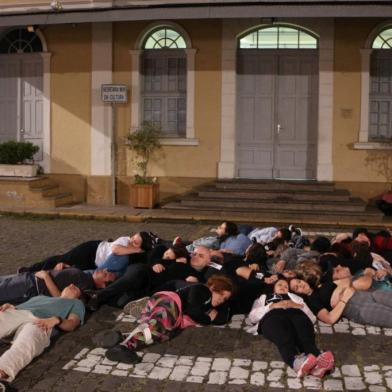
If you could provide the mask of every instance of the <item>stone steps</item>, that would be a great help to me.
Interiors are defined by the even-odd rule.
[[[348,191],[343,189],[335,189],[334,183],[326,182],[318,183],[314,181],[281,181],[231,180],[229,181],[219,181],[202,187],[195,193],[191,193],[181,197],[175,201],[162,206],[162,216],[171,212],[174,218],[182,219],[187,213],[190,217],[197,216],[199,220],[204,218],[208,220],[215,216],[217,220],[232,219],[241,220],[246,222],[281,221],[305,222],[307,220],[313,222],[330,222],[335,224],[339,221],[350,222],[382,222],[383,215],[378,209],[369,207],[361,199],[352,197]]]
[[[0,178],[0,205],[19,207],[55,208],[70,205],[74,203],[74,201],[72,193],[61,191],[59,185],[51,179],[45,176],[38,176],[40,177],[26,178]]]

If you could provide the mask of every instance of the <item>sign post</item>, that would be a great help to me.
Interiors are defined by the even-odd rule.
[[[127,85],[103,84],[101,87],[101,98],[104,103],[110,103],[112,108],[112,118],[111,135],[110,133],[111,141],[111,164],[112,168],[111,173],[112,203],[114,207],[116,204],[116,104],[127,103],[128,96],[127,93]]]

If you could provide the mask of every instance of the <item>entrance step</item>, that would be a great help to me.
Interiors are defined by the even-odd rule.
[[[378,209],[369,207],[362,199],[351,197],[350,192],[344,189],[335,189],[334,183],[328,182],[303,181],[235,180],[219,181],[202,187],[195,193],[191,193],[181,197],[176,201],[163,205],[161,211],[158,215],[172,214],[172,219],[182,219],[187,213],[189,218],[196,216],[200,218],[209,220],[215,215],[216,220],[233,219],[251,223],[264,222],[288,221],[297,222],[330,222],[334,224],[338,222],[382,222],[383,215]]]
[[[273,209],[279,211],[318,211],[330,211],[334,212],[343,211],[364,212],[366,205],[361,199],[355,199],[351,198],[348,202],[343,201],[329,202],[324,201],[305,200],[289,201],[278,198],[273,200],[267,199],[233,199],[197,197],[197,195],[193,196],[183,197],[179,203],[185,207],[195,207],[197,208],[241,210],[245,209],[252,210],[269,210]]]
[[[38,176],[40,177],[24,178],[14,177],[0,178],[0,205],[16,207],[26,207],[49,208],[54,208],[74,204],[74,199],[72,193],[65,192],[61,191],[59,185],[54,181],[48,177],[44,176]]]

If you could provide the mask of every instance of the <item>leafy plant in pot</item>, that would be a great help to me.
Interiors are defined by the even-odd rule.
[[[34,165],[34,155],[39,151],[39,147],[29,142],[8,141],[0,144],[0,176],[12,176],[31,177],[36,175],[38,170],[38,165]]]
[[[156,180],[156,178],[147,177],[149,163],[151,158],[161,147],[159,139],[162,134],[160,127],[148,122],[144,122],[141,127],[134,131],[129,133],[128,138],[128,145],[131,151],[135,152],[134,162],[137,168],[138,174],[135,175],[133,184],[131,184],[131,206],[138,208],[152,208],[159,202],[159,185]]]

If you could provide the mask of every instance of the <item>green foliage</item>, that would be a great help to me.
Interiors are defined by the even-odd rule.
[[[23,142],[9,141],[4,143],[0,144],[0,164],[16,164],[29,163],[33,161],[33,156],[39,151],[39,147],[29,142]]]
[[[151,157],[161,146],[159,139],[162,135],[161,128],[150,123],[144,123],[140,128],[128,135],[129,148],[136,153],[135,164],[140,174],[135,175],[135,183],[140,184],[150,184],[154,182],[153,180],[147,177],[148,164]]]

